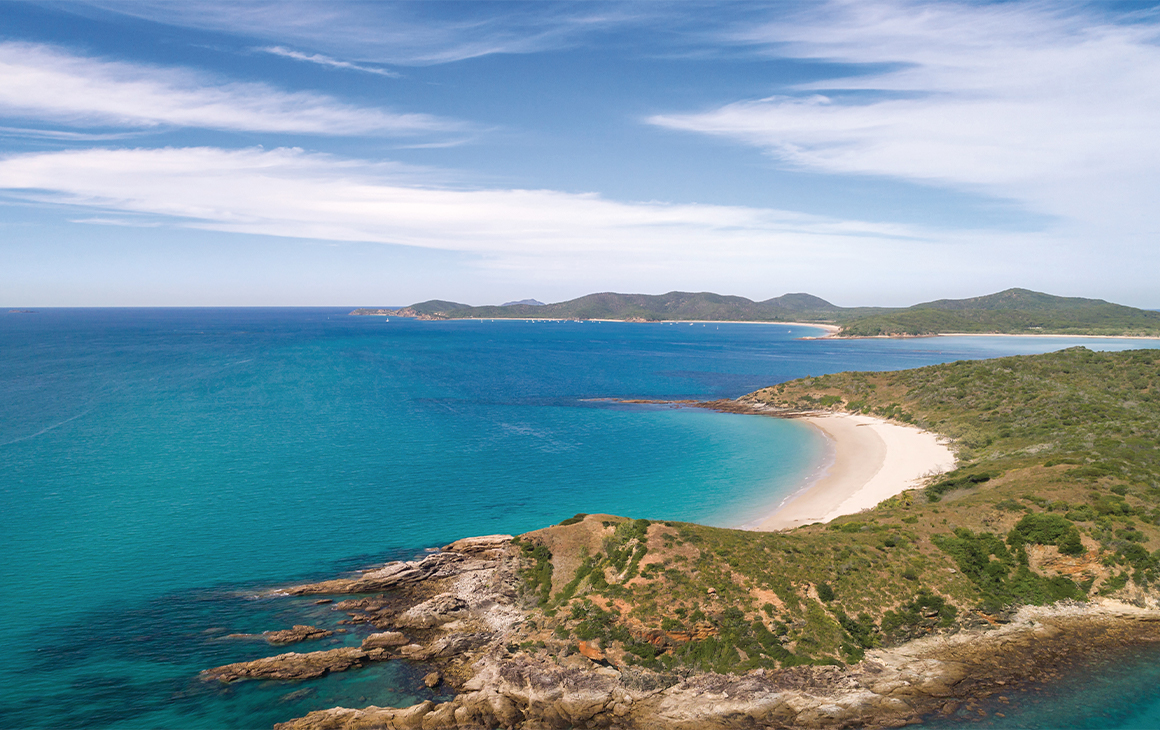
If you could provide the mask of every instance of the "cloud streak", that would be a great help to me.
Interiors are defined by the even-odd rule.
[[[289,44],[363,62],[368,61],[410,65],[425,65],[452,62],[499,53],[526,53],[577,46],[587,34],[628,24],[643,16],[662,19],[667,13],[661,3],[655,9],[612,2],[564,3],[447,3],[329,2],[325,4],[263,0],[236,1],[208,0],[191,5],[154,0],[88,0],[87,4],[123,14],[162,23],[270,40],[277,44]]]
[[[0,159],[0,188],[21,199],[88,209],[97,221],[121,220],[124,213],[166,217],[176,225],[220,231],[340,241],[368,241],[470,253],[492,269],[535,270],[539,276],[566,280],[591,271],[657,274],[664,271],[737,272],[776,261],[785,271],[815,269],[818,257],[854,266],[896,258],[902,268],[932,259],[927,233],[901,226],[832,219],[779,210],[730,206],[614,202],[592,194],[572,194],[549,190],[477,189],[428,184],[429,174],[394,164],[373,164],[291,149],[168,148],[119,150],[105,149],[16,155]]]
[[[310,92],[287,92],[262,83],[225,82],[186,70],[102,60],[76,55],[46,45],[3,41],[0,45],[0,114],[72,126],[112,126],[142,128],[191,127],[222,130],[325,135],[382,135],[405,136],[464,131],[465,124],[424,114],[404,114],[346,104],[326,95]]]
[[[1123,22],[1070,8],[1063,10],[1027,3],[833,2],[790,19],[731,34],[729,42],[753,46],[761,53],[846,63],[891,70],[802,86],[797,94],[741,101],[703,112],[657,115],[648,120],[658,126],[724,137],[761,148],[788,166],[829,173],[887,176],[1018,200],[1034,211],[1093,226],[1107,226],[1126,235],[1154,235],[1160,228],[1159,217],[1140,213],[1155,207],[1151,199],[1160,182],[1160,48],[1156,44],[1160,28],[1155,22]]]
[[[383,69],[360,65],[339,60],[320,54],[308,54],[277,46],[258,48],[257,50],[274,55],[333,68],[357,71],[395,78],[401,77],[398,73]]]

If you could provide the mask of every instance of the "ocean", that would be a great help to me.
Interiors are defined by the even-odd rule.
[[[1097,350],[1160,345],[1155,341],[982,337],[842,341],[798,339],[820,333],[816,328],[767,324],[468,321],[435,322],[348,316],[349,309],[53,309],[0,315],[0,573],[5,589],[0,636],[0,728],[258,728],[333,705],[405,705],[441,695],[422,686],[423,669],[395,661],[306,683],[245,682],[226,687],[199,681],[200,669],[280,652],[264,643],[225,638],[306,623],[334,628],[340,615],[307,599],[257,597],[264,589],[406,558],[464,536],[529,531],[584,511],[738,526],[767,513],[824,463],[826,446],[813,430],[796,422],[664,406],[621,404],[613,399],[729,398],[788,379],[844,370],[899,369],[955,360],[1050,351],[1079,343]],[[1133,682],[1156,673],[1107,671],[1113,689],[1076,685],[1067,702],[1119,708],[1123,697],[1157,715],[1157,701]],[[308,645],[311,650],[361,642],[354,630]],[[1106,724],[1074,727],[1143,727],[1120,712]],[[1160,654],[1146,652],[1137,664],[1151,667]]]

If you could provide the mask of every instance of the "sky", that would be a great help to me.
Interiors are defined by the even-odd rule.
[[[593,292],[713,291],[759,299],[806,291],[840,305],[903,306],[938,298],[976,296],[1014,287],[1160,308],[1160,5],[1154,2],[933,2],[861,0],[790,2],[266,2],[69,1],[0,3],[0,306],[394,306],[436,298],[480,305],[530,298],[555,303]]]

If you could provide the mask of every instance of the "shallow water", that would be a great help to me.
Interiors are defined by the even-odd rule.
[[[0,315],[0,576],[6,589],[0,637],[8,662],[0,672],[0,727],[188,728],[260,727],[333,704],[409,704],[429,693],[418,681],[420,669],[396,662],[298,685],[276,682],[205,685],[195,678],[202,668],[279,652],[262,644],[222,639],[225,634],[283,628],[295,623],[335,626],[335,613],[299,599],[254,600],[258,589],[407,557],[465,535],[532,530],[584,510],[735,526],[770,508],[796,487],[825,452],[821,439],[800,423],[695,410],[615,404],[603,398],[727,398],[794,377],[850,369],[895,369],[959,359],[1051,350],[1076,343],[1062,338],[936,338],[921,340],[799,341],[816,329],[773,325],[656,325],[556,322],[431,322],[346,316],[346,309],[179,309],[175,310],[44,310],[34,315]],[[1086,346],[1125,349],[1141,342],[1084,340]],[[348,633],[332,641],[356,644],[361,637]],[[296,647],[308,651],[331,645],[325,640]]]
[[[949,717],[929,720],[925,725],[933,730],[966,730],[970,728],[1005,730],[1067,728],[1077,730],[1154,730],[1160,726],[1160,645],[1147,644],[1100,654],[1076,666],[1063,669],[1062,678],[1047,682],[1032,682],[1025,686],[991,696],[976,706],[962,707]]]

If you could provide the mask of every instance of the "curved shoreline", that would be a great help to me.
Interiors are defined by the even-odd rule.
[[[770,407],[761,403],[739,400],[697,401],[688,400],[612,399],[620,403],[702,408],[722,413],[754,415],[803,421],[822,434],[828,443],[825,459],[806,476],[799,488],[764,515],[741,524],[740,529],[759,531],[779,531],[831,520],[870,509],[884,501],[905,491],[923,486],[927,478],[954,469],[957,460],[945,437],[916,427],[868,415],[823,411],[795,411]]]
[[[802,416],[798,418],[821,432],[831,444],[832,459],[828,468],[780,505],[775,511],[748,527],[760,531],[784,530],[818,522],[828,522],[839,516],[854,514],[873,507],[891,497],[920,485],[925,478],[954,468],[955,455],[940,436],[931,432],[869,416],[834,413]]]

